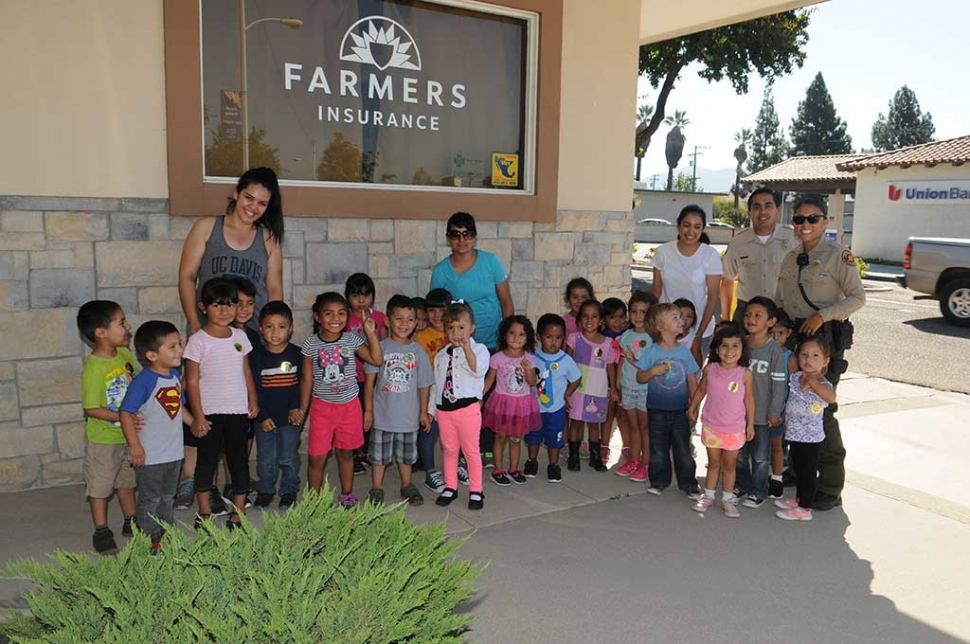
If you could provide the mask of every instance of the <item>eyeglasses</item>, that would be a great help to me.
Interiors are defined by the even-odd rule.
[[[476,237],[476,232],[467,230],[459,230],[454,229],[447,231],[446,236],[450,239],[470,239]]]
[[[813,215],[805,216],[796,215],[792,217],[792,222],[795,224],[800,225],[806,222],[810,224],[816,224],[820,221],[828,218],[824,215],[814,214]]]

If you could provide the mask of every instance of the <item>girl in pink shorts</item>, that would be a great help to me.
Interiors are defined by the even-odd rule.
[[[732,323],[723,323],[715,333],[711,345],[708,365],[703,369],[703,377],[693,397],[688,413],[688,419],[692,424],[696,422],[701,402],[707,397],[702,416],[702,441],[708,452],[708,467],[704,494],[691,506],[695,511],[704,512],[714,506],[716,486],[720,477],[722,485],[722,510],[726,517],[739,518],[738,501],[734,493],[735,471],[738,452],[745,442],[754,438],[754,398],[753,377],[748,368],[747,350],[739,327]]]

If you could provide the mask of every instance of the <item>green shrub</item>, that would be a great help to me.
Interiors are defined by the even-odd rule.
[[[864,278],[867,276],[870,267],[868,263],[863,259],[861,257],[855,256],[855,261],[861,277]]]
[[[472,617],[455,613],[456,606],[474,594],[471,584],[482,569],[455,556],[464,539],[446,538],[444,523],[413,525],[401,509],[371,506],[348,512],[335,506],[330,490],[311,494],[284,515],[267,514],[263,531],[243,518],[243,528],[231,533],[208,522],[194,537],[174,528],[167,532],[160,555],[151,556],[149,537],[139,533],[115,558],[57,551],[49,564],[26,559],[9,565],[5,577],[32,581],[37,587],[25,595],[32,615],[0,624],[0,632],[16,642],[182,643],[209,642],[283,643],[462,642]]]

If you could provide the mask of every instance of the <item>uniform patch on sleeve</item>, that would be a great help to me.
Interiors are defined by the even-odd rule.
[[[847,265],[853,266],[856,264],[855,259],[853,255],[850,250],[847,249],[842,252],[841,256],[841,260]]]

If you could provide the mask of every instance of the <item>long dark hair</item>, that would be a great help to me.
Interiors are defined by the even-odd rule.
[[[522,325],[526,335],[526,342],[524,348],[525,352],[532,353],[535,349],[535,331],[532,324],[528,318],[523,315],[512,315],[504,319],[500,324],[498,331],[498,341],[497,346],[498,350],[503,351],[508,348],[506,336],[513,324],[517,323]]]
[[[742,348],[742,354],[738,362],[739,366],[746,367],[749,365],[749,359],[748,348],[744,341],[744,337],[740,327],[736,324],[732,322],[722,322],[717,328],[714,334],[710,347],[708,358],[709,362],[717,363],[721,362],[717,350],[723,341],[730,338],[736,338],[740,340]]]
[[[237,181],[235,193],[239,194],[251,185],[260,185],[270,192],[270,198],[267,207],[262,216],[256,223],[256,227],[263,226],[270,232],[271,238],[282,244],[284,230],[282,201],[281,194],[276,173],[269,167],[258,167],[247,170]],[[226,210],[227,215],[231,214],[235,209],[237,203],[235,198],[230,196]]]

